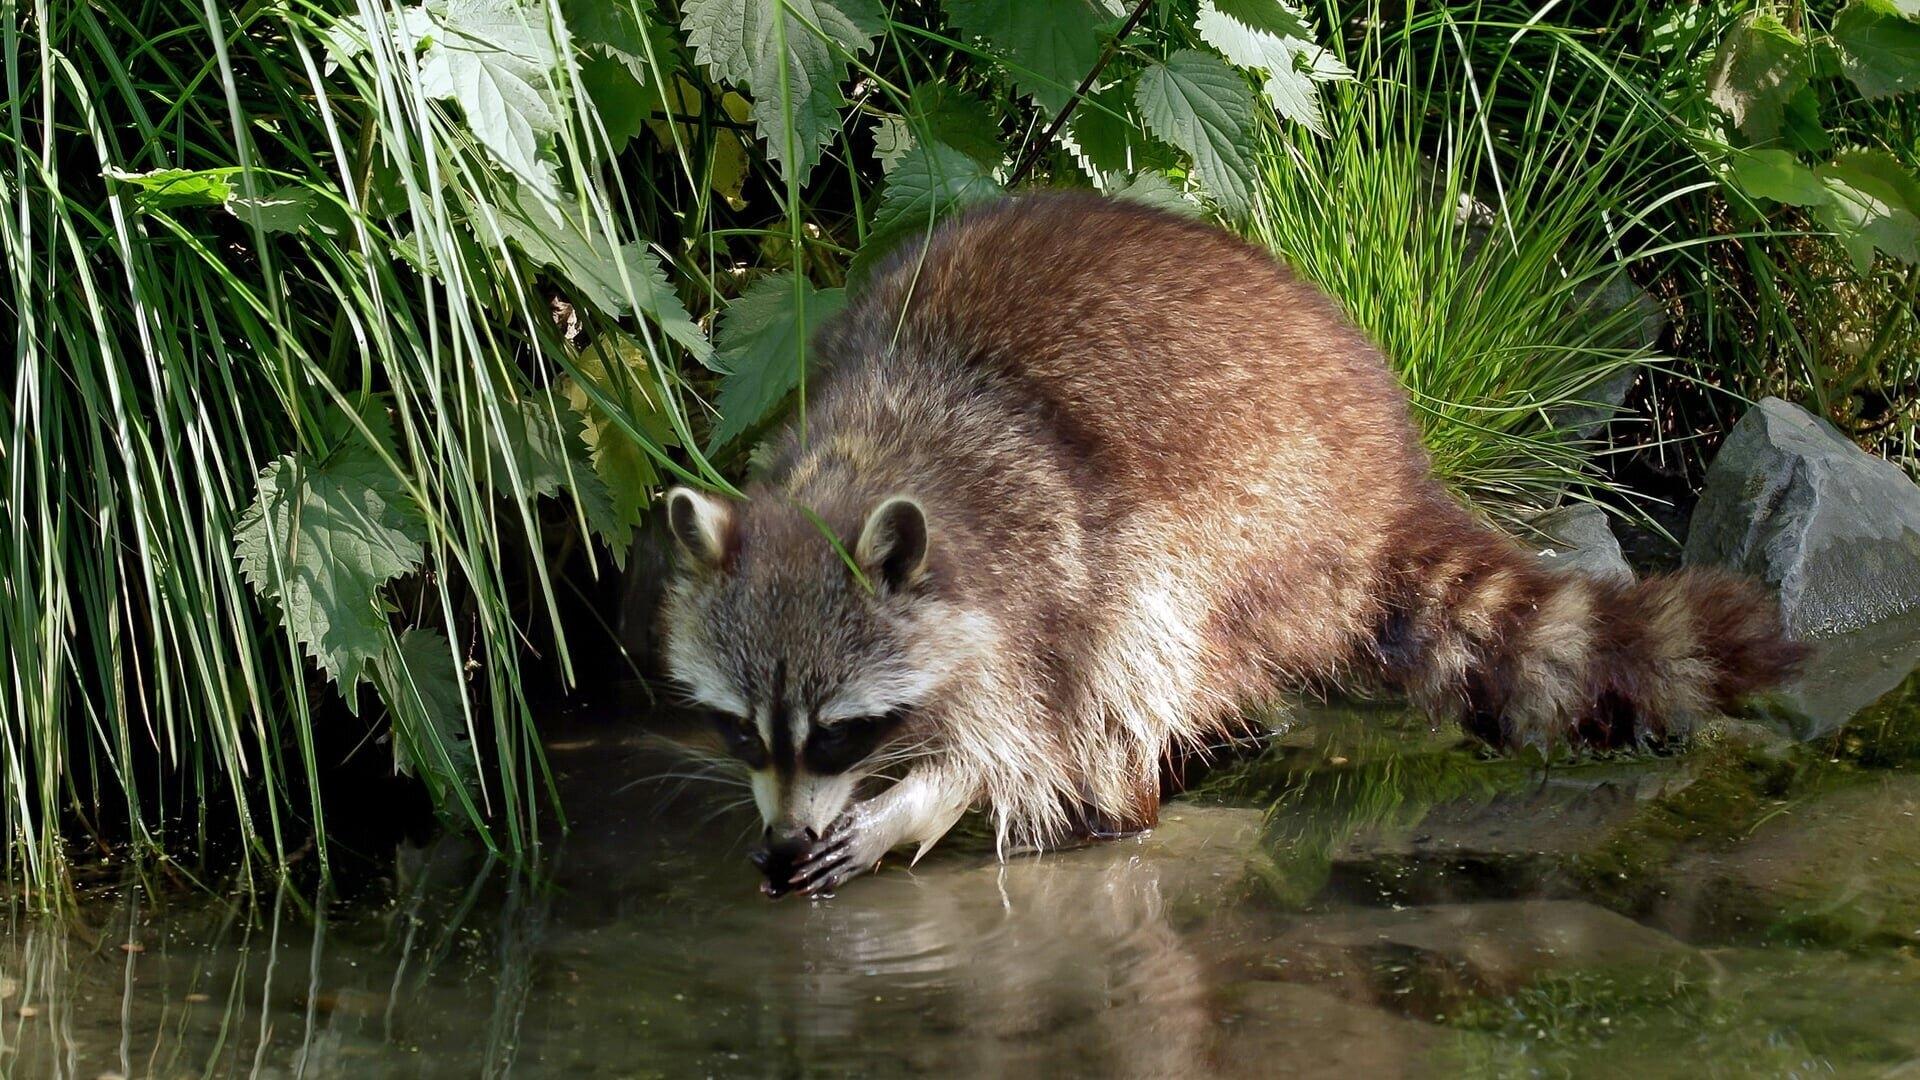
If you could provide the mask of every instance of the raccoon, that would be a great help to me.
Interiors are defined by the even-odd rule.
[[[666,515],[679,557],[660,612],[665,665],[747,769],[765,826],[767,891],[826,894],[904,844],[923,854],[972,806],[986,809],[1004,850],[1148,829],[1157,819],[1162,761],[1238,731],[1248,707],[1296,685],[1368,679],[1492,743],[1615,746],[1672,732],[1786,676],[1803,650],[1785,638],[1773,603],[1748,582],[1701,570],[1625,583],[1554,572],[1457,503],[1434,478],[1401,388],[1380,355],[1327,297],[1258,248],[1193,219],[1089,194],[1026,194],[965,213],[894,259],[817,336],[805,419],[782,436],[771,468],[736,501],[681,486],[668,493]]]

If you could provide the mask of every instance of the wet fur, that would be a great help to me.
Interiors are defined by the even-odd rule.
[[[1086,195],[1032,195],[971,212],[895,258],[816,339],[820,372],[810,385],[805,440],[789,431],[766,479],[718,517],[714,563],[683,570],[670,588],[662,622],[670,669],[697,699],[749,698],[780,660],[801,706],[825,713],[904,703],[929,789],[991,810],[1004,841],[1046,845],[1074,831],[1143,829],[1157,818],[1160,767],[1167,754],[1235,733],[1247,706],[1303,681],[1379,680],[1495,744],[1619,744],[1673,731],[1781,678],[1799,658],[1768,599],[1744,581],[1699,572],[1623,584],[1547,571],[1527,551],[1466,513],[1434,480],[1401,390],[1379,354],[1328,299],[1261,251],[1200,222]],[[853,548],[876,505],[902,494],[924,506],[932,541],[915,580],[866,594],[800,507],[807,507]]]

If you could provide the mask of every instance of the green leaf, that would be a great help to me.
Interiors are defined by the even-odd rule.
[[[616,154],[643,131],[658,95],[650,92],[624,61],[610,57],[595,57],[580,62],[580,83],[602,124]]]
[[[1092,0],[943,0],[952,24],[967,35],[984,39],[990,52],[1007,64],[1012,82],[1051,114],[1060,111],[1099,58],[1102,33],[1115,27],[1113,12]]]
[[[721,314],[717,334],[716,364],[725,372],[717,404],[721,418],[709,440],[709,454],[723,447],[763,421],[798,384],[809,341],[814,332],[845,305],[844,289],[815,290],[806,280],[784,272],[756,281]]]
[[[1111,173],[1130,174],[1143,165],[1149,143],[1148,136],[1136,113],[1131,87],[1121,84],[1091,95],[1080,104],[1068,121],[1064,142],[1084,172],[1098,183]]]
[[[433,629],[408,629],[374,663],[375,682],[390,712],[396,770],[422,780],[439,815],[448,822],[468,820],[459,807],[464,793],[479,790],[478,762],[468,729],[467,710],[462,691],[463,673],[446,637]]]
[[[908,236],[926,234],[937,221],[955,209],[992,199],[1003,193],[1002,186],[981,163],[951,147],[936,142],[915,144],[890,174],[865,245],[855,257],[849,271],[851,278],[864,278],[876,261]]]
[[[1813,170],[1802,164],[1791,152],[1777,149],[1735,150],[1729,158],[1729,175],[1735,186],[1750,196],[1801,206],[1810,206],[1826,201],[1830,195]]]
[[[1856,273],[1866,274],[1871,268],[1875,248],[1911,265],[1920,263],[1920,182],[1893,155],[1881,150],[1860,150],[1838,153],[1831,162],[1815,168],[1815,172],[1832,197],[1813,208],[1814,215],[1831,230],[1849,254]]]
[[[272,606],[293,636],[343,690],[352,690],[368,661],[382,653],[389,633],[387,612],[379,594],[383,584],[418,568],[424,555],[421,517],[401,481],[373,450],[360,441],[345,446],[317,465],[298,453],[277,459],[258,474],[255,499],[235,525],[235,543],[243,574],[258,595]]]
[[[658,258],[641,243],[617,243],[598,228],[590,228],[574,207],[551,202],[526,189],[520,190],[516,207],[494,207],[492,215],[481,215],[480,222],[492,244],[508,238],[533,261],[554,268],[600,311],[619,317],[635,307],[649,315],[664,332],[704,363],[710,354],[710,345],[675,293]]]
[[[1242,220],[1251,212],[1255,173],[1253,143],[1255,102],[1243,76],[1213,54],[1190,49],[1175,53],[1167,62],[1152,64],[1142,72],[1135,96],[1146,124],[1153,133],[1192,157],[1197,178],[1228,216]]]
[[[883,114],[875,118],[873,135],[874,153],[881,166],[883,174],[891,172],[913,146],[914,141],[909,118],[898,114]]]
[[[637,525],[659,477],[652,457],[592,396],[583,383],[589,383],[616,406],[655,447],[664,449],[678,443],[659,392],[654,371],[639,341],[618,332],[603,333],[573,361],[579,378],[569,378],[562,386],[562,393],[583,422],[580,436],[595,471],[609,491],[615,516],[624,524]]]
[[[135,173],[108,166],[103,173],[111,179],[133,187],[135,206],[144,211],[161,210],[184,206],[222,206],[237,191],[232,179],[241,171],[237,166],[202,170],[164,169]]]
[[[848,70],[847,55],[867,52],[886,23],[879,0],[686,0],[681,22],[698,59],[724,81],[751,89],[756,127],[785,178],[804,185],[822,149],[837,131],[842,98],[839,88]]]
[[[501,408],[502,430],[495,433],[493,469],[497,488],[503,481],[516,482],[520,495],[556,497],[564,490],[572,492],[588,530],[607,541],[617,562],[623,562],[637,519],[624,519],[607,488],[592,465],[576,429],[563,421],[550,401],[533,396]]]
[[[1725,34],[1718,47],[1716,62],[1707,82],[1708,100],[1728,116],[1748,139],[1757,144],[1771,141],[1779,135],[1788,101],[1807,84],[1811,61],[1806,44],[1769,13],[1750,14]]]
[[[1830,30],[1840,50],[1843,72],[1869,100],[1920,89],[1920,24],[1902,16],[1902,10],[1885,0],[1851,0],[1835,19]],[[1906,15],[1920,14],[1920,3],[1909,3]]]
[[[1263,4],[1244,0],[1221,6],[1211,0],[1203,0],[1195,26],[1200,37],[1236,66],[1265,73],[1263,91],[1278,113],[1324,137],[1327,133],[1319,99],[1318,83],[1351,77],[1351,71],[1315,42],[1305,20],[1270,0]]]
[[[1158,209],[1172,212],[1189,217],[1200,216],[1200,208],[1190,201],[1159,171],[1144,170],[1110,188],[1114,198],[1132,201]]]
[[[442,0],[427,9],[435,24],[421,57],[421,86],[428,96],[456,101],[469,130],[498,163],[521,182],[550,197],[558,193],[554,164],[540,157],[542,139],[559,132],[564,114],[553,75],[559,60],[544,4],[530,5],[514,0]]]
[[[266,232],[299,233],[314,223],[316,197],[305,187],[289,185],[250,198],[235,191],[225,200],[225,209],[237,218]]]
[[[915,87],[909,100],[910,121],[920,140],[941,143],[958,150],[990,169],[1001,164],[1005,156],[1004,143],[1000,124],[987,104],[977,97],[940,82],[927,82]]]

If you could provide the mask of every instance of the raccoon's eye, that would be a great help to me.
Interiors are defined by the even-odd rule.
[[[768,759],[767,749],[756,727],[751,720],[719,711],[714,711],[709,714],[711,721],[722,738],[731,754],[752,768],[763,768]]]
[[[906,717],[906,709],[897,709],[880,716],[849,719],[814,728],[807,741],[804,753],[807,768],[816,773],[831,774],[845,771],[868,756],[899,727]]]

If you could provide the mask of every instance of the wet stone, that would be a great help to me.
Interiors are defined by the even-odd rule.
[[[1213,1002],[1217,1027],[1215,1058],[1222,1076],[1271,1076],[1282,1072],[1296,1077],[1410,1077],[1432,1075],[1430,1060],[1434,1048],[1450,1034],[1434,1025],[1413,1021],[1380,1007],[1352,1001],[1320,987],[1294,983],[1249,980],[1230,984],[1219,989]]]
[[[1778,398],[1766,398],[1741,418],[1711,465],[1689,529],[1684,560],[1690,565],[1720,565],[1760,578],[1779,593],[1788,630],[1805,637],[1848,632],[1920,607],[1920,490],[1899,467],[1858,449],[1827,422]]]
[[[1886,772],[1869,776],[1846,787],[1790,803],[1753,829],[1751,836],[1727,849],[1692,853],[1677,867],[1655,918],[1675,932],[1699,940],[1769,937],[1837,944],[1920,944],[1920,776]]]
[[[1301,918],[1276,938],[1276,957],[1290,962],[1295,970],[1331,969],[1341,975],[1362,968],[1391,973],[1397,960],[1404,970],[1443,976],[1462,991],[1487,992],[1518,986],[1555,970],[1627,967],[1639,970],[1690,963],[1696,953],[1682,941],[1596,905],[1573,900],[1512,900],[1465,904],[1440,904],[1396,910],[1351,911]]]
[[[1634,575],[1613,532],[1606,512],[1596,505],[1580,503],[1553,510],[1534,519],[1532,523],[1543,535],[1524,541],[1536,550],[1542,562],[1550,568],[1618,580],[1631,580]]]

